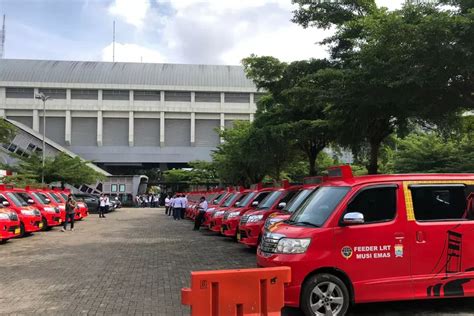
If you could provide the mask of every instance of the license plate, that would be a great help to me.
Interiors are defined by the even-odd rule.
[[[38,226],[40,229],[43,228],[43,223],[42,222],[38,224]]]
[[[241,235],[239,231],[237,234],[237,240],[241,241],[239,240],[241,240]]]
[[[15,236],[16,235],[20,234],[21,230],[20,232],[20,228],[16,228],[14,232]]]

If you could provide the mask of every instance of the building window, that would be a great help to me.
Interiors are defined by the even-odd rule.
[[[117,184],[111,184],[111,192],[117,192]]]
[[[103,90],[103,100],[129,100],[129,96],[130,94],[129,90]]]
[[[225,93],[225,102],[228,103],[249,103],[250,101],[250,94],[248,93],[233,93],[227,92],[229,93]]]
[[[119,187],[119,192],[123,193],[124,192],[126,191],[126,185],[124,184],[120,184]]]
[[[8,88],[7,86],[6,91],[6,97],[9,98],[34,98],[34,89],[32,88]]]
[[[98,90],[86,89],[72,89],[71,92],[71,99],[78,99],[93,100],[97,100],[98,98]]]
[[[165,101],[171,101],[186,102],[190,102],[191,100],[191,92],[175,91],[166,91],[165,94]]]
[[[195,95],[195,102],[220,102],[220,93],[218,92],[196,92]]]
[[[39,92],[44,94],[44,95],[48,96],[52,99],[66,99],[66,89],[47,89],[41,88],[43,89],[39,89]]]
[[[35,150],[37,146],[31,143],[29,143],[28,147],[27,145],[27,150],[32,151],[34,151]]]
[[[160,101],[161,97],[160,96],[160,91],[156,91],[150,90],[152,91],[140,90],[135,90],[134,93],[134,100],[143,101]]]
[[[18,147],[14,144],[12,142],[8,148],[9,151],[11,152],[15,152],[15,151],[17,148]]]

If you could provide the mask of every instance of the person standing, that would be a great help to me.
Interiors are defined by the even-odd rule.
[[[194,228],[193,230],[199,230],[201,225],[204,218],[204,214],[205,214],[208,208],[208,203],[203,195],[200,199],[200,202],[198,206],[198,210],[199,212],[198,216],[196,216]]]
[[[180,199],[180,195],[178,194],[179,195],[175,195],[173,203],[173,216],[174,220],[180,220],[181,216],[180,215],[181,210],[180,209],[181,204]]]
[[[181,219],[185,219],[185,213],[187,205],[187,199],[184,194],[182,194],[180,199],[181,203],[180,215]]]
[[[108,213],[111,205],[111,203],[108,195],[105,195],[105,208],[104,213]],[[102,214],[102,218],[105,218],[105,214]]]
[[[70,222],[71,230],[72,231],[74,231],[74,221],[75,211],[77,207],[77,203],[74,199],[71,193],[70,195],[69,193],[68,198],[65,207],[66,214],[66,218],[63,224],[63,227],[60,231],[65,232],[67,228],[67,223]]]
[[[99,200],[99,218],[101,218],[105,217],[104,214],[106,206],[105,199],[105,198],[104,194],[101,194]]]
[[[169,211],[170,205],[170,198],[168,194],[165,199],[165,213],[167,216]]]

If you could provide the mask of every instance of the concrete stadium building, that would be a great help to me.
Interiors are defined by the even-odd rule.
[[[221,142],[216,130],[231,127],[235,120],[252,120],[256,109],[255,104],[259,95],[255,86],[245,75],[242,66],[99,62],[0,59],[0,116],[20,123],[41,134],[43,130],[43,103],[34,95],[41,92],[52,98],[46,102],[46,137],[69,151],[95,163],[113,174],[121,174],[124,168],[141,168],[158,167],[163,170],[184,165],[193,159],[210,160],[210,153]]]

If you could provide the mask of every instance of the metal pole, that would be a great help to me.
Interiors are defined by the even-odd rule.
[[[46,111],[45,107],[46,99],[44,98],[42,98],[43,104],[43,128],[42,147],[42,168],[41,181],[44,186],[44,176],[45,158],[45,150],[46,152],[45,143],[45,136],[46,118]]]

